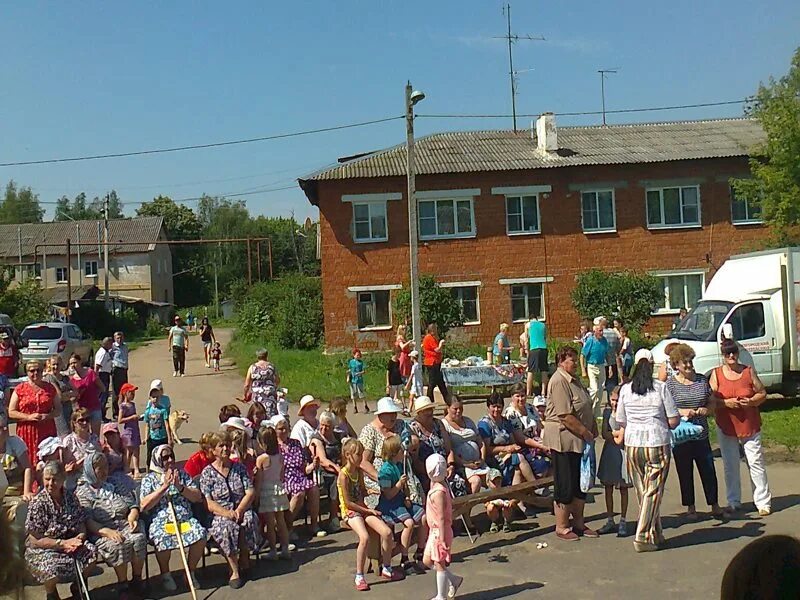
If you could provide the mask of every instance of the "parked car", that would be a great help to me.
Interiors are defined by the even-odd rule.
[[[24,346],[20,350],[20,358],[21,366],[30,360],[44,360],[56,354],[61,357],[64,365],[68,363],[69,356],[74,353],[79,354],[86,365],[91,366],[93,358],[92,340],[82,332],[78,326],[69,323],[51,322],[28,325],[21,333],[20,337]]]

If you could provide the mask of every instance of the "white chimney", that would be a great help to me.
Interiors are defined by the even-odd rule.
[[[541,114],[536,123],[537,145],[538,149],[542,152],[552,153],[558,151],[557,131],[555,119],[555,115],[550,112]]]

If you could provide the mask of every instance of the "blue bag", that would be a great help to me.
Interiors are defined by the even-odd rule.
[[[673,447],[689,441],[700,439],[704,432],[704,427],[697,425],[686,419],[682,418],[678,426],[672,432],[672,440],[671,442]]]
[[[597,470],[597,466],[595,448],[595,441],[585,443],[581,460],[580,479],[580,485],[582,493],[588,493],[594,485]]]

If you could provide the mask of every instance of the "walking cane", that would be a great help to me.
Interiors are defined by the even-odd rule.
[[[175,530],[180,554],[193,600],[197,600],[197,596],[192,577],[185,552],[185,548],[179,523],[171,497],[167,496],[168,503],[170,514]]]
[[[82,570],[80,562],[75,557],[74,563],[79,585],[79,589],[81,593],[85,600],[90,600],[90,597],[87,584]]]
[[[471,544],[474,544],[474,541],[467,523],[465,516],[461,513],[460,518],[464,526],[470,540]],[[456,499],[451,485],[449,481],[445,478],[445,480],[447,483],[447,487],[452,499]]]

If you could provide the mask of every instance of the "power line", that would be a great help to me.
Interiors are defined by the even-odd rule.
[[[83,161],[148,155],[221,147],[302,136],[347,129],[383,123],[404,118],[404,115],[348,124],[295,132],[219,142],[164,148],[125,152],[71,157],[0,163],[0,167],[35,165]]]
[[[654,107],[605,110],[605,114],[618,114],[674,110],[743,104],[749,101],[748,99],[738,100],[678,105]],[[415,117],[428,118],[508,118],[512,116],[508,114],[416,114]],[[567,112],[553,113],[559,116],[591,116],[602,115],[602,111],[579,111],[577,112]],[[539,117],[541,113],[531,113],[529,114],[518,114],[517,117]]]

